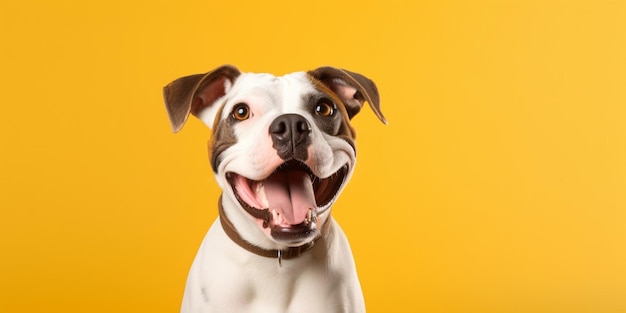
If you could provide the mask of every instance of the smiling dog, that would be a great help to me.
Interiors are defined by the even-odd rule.
[[[179,132],[191,113],[203,121],[213,132],[209,145],[211,166],[223,192],[218,204],[219,216],[206,235],[189,272],[181,312],[352,312],[365,312],[365,306],[351,251],[346,236],[330,215],[332,205],[351,177],[356,160],[355,132],[350,123],[366,101],[381,121],[387,123],[379,107],[379,95],[375,84],[363,75],[331,67],[323,67],[307,72],[297,72],[279,77],[268,74],[242,73],[235,67],[226,65],[207,73],[182,77],[164,87],[165,103],[174,132]]]

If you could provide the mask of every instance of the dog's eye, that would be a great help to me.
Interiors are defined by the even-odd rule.
[[[234,119],[240,121],[247,120],[250,116],[250,111],[248,105],[247,105],[243,103],[236,104],[231,114]]]
[[[325,99],[322,99],[316,104],[315,111],[316,114],[324,116],[331,116],[334,114],[335,110],[335,105],[331,102]]]

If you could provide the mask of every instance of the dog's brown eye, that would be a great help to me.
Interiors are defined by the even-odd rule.
[[[246,104],[242,103],[240,103],[235,106],[232,112],[232,117],[238,121],[242,121],[248,119],[250,116],[250,112],[249,108]]]
[[[331,103],[323,100],[318,102],[315,108],[315,113],[319,115],[326,116],[330,116],[334,114],[335,110],[334,104]]]

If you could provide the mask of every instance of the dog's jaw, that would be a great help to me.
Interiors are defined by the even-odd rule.
[[[293,160],[286,162],[275,155],[270,155],[261,162],[242,162],[242,160],[254,160],[254,152],[233,147],[234,152],[228,151],[227,156],[221,159],[216,176],[223,191],[222,201],[225,215],[232,223],[245,241],[262,248],[277,250],[304,245],[323,235],[324,225],[330,223],[331,208],[351,178],[356,160],[352,146],[344,140],[319,140],[318,151],[309,154],[309,159],[305,162]],[[267,206],[271,203],[262,190],[268,187],[261,183],[277,172],[300,167],[305,167],[300,171],[305,171],[310,178],[315,199],[311,214],[300,212],[300,220],[293,216],[291,222],[282,222],[276,214],[281,211]],[[247,185],[246,190],[237,190],[236,180]],[[244,201],[239,193],[252,192]],[[309,223],[304,223],[307,218],[311,218]],[[331,152],[319,152],[327,149]]]
[[[322,225],[317,218],[328,211],[338,196],[339,192],[344,186],[349,170],[348,164],[342,166],[330,176],[323,178],[316,176],[303,162],[293,160],[281,164],[262,180],[253,180],[234,172],[226,172],[226,178],[241,209],[245,210],[249,215],[255,218],[266,234],[269,228],[269,234],[273,240],[290,244],[300,244],[316,237],[319,233],[318,228]]]

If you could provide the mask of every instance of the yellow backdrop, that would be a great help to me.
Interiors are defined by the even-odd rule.
[[[206,142],[211,132],[195,119],[178,135],[171,134],[161,95],[161,87],[179,76],[207,71],[226,62],[246,71],[285,73],[329,64],[365,74],[377,82],[389,126],[382,126],[367,108],[355,120],[359,148],[357,172],[333,212],[351,241],[369,312],[626,312],[626,3],[622,1],[246,1],[3,1],[0,5],[0,312],[177,312],[188,269],[201,240],[216,214],[217,189],[207,160]]]

